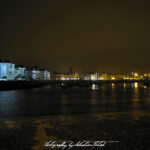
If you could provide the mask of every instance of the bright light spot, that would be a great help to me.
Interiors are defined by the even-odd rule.
[[[112,84],[112,88],[115,88],[115,84],[113,82]]]
[[[91,80],[97,80],[97,74],[93,74],[92,76],[91,74]]]
[[[124,83],[124,89],[126,87],[126,83]]]
[[[92,88],[91,86],[92,90],[97,90],[98,89],[98,85],[94,84],[92,84]]]
[[[103,80],[105,79],[101,77],[100,79],[99,77],[99,80]]]
[[[63,77],[61,77],[61,80],[65,80],[65,78]]]
[[[136,81],[134,84],[135,89],[136,88],[138,88],[138,83]]]
[[[134,73],[134,77],[135,75],[137,78],[138,74],[139,73]]]
[[[115,77],[111,77],[112,80],[115,80]]]

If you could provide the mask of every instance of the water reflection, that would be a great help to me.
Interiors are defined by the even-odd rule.
[[[136,82],[134,83],[132,83],[132,88],[138,88],[139,84]]]
[[[89,101],[91,101],[89,103],[93,105],[97,105],[97,101],[98,103],[97,99],[101,100],[100,99],[99,95],[98,97],[98,92],[94,90],[93,90],[91,94],[91,97]]]
[[[66,108],[68,97],[67,99],[67,95],[63,94],[61,98],[61,109],[62,113],[66,114],[67,112],[67,108]]]
[[[150,110],[150,89],[143,86],[143,85],[135,83],[133,84],[116,84],[104,84],[100,86],[93,84],[91,88],[86,87],[82,88],[77,87],[75,88],[66,88],[64,91],[60,88],[55,87],[55,88],[51,87],[29,90],[8,91],[0,92],[0,117],[19,116],[23,116],[46,115],[69,114],[94,113],[109,112],[116,111],[114,112],[127,111]]]
[[[92,85],[91,89],[94,90],[100,89],[98,88],[100,87],[96,84],[92,84]]]
[[[133,100],[132,106],[134,109],[139,107],[140,106],[139,101],[140,101],[139,92],[139,86],[137,82],[136,81],[133,85],[133,97],[132,102]]]
[[[115,90],[115,84],[113,83],[111,85],[113,90],[114,88]]]
[[[135,89],[136,88],[138,88],[138,83],[136,81],[134,84]]]
[[[126,83],[122,84],[124,85],[124,88],[126,88]]]
[[[18,100],[19,96],[19,93],[18,92],[14,90],[15,91],[4,91],[0,92],[0,117],[2,116],[6,116],[10,114],[15,114],[15,109],[14,109],[18,104],[19,100],[18,102],[19,98]]]

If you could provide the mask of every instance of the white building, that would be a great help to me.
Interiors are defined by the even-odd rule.
[[[45,69],[41,70],[41,78],[39,79],[44,80],[50,80],[50,71],[48,69]]]
[[[31,72],[31,80],[40,80],[40,71],[36,65],[33,69],[32,67],[30,74]]]
[[[18,80],[25,80],[26,78],[25,77],[25,73],[26,69],[27,68],[23,67],[23,65],[19,65],[15,67],[15,79]]]
[[[4,60],[0,60],[0,81],[18,80],[28,80],[26,81],[35,80],[50,80],[50,71],[47,69],[40,70],[37,66],[32,67],[34,68],[23,67],[23,65],[16,65],[15,67],[15,64],[9,62],[9,61],[2,59]]]
[[[15,76],[15,64],[8,62],[10,61],[4,60],[0,60],[0,80],[14,80]]]

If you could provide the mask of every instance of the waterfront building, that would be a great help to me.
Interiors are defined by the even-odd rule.
[[[33,66],[35,67],[31,68],[30,74],[31,76],[31,80],[40,80],[40,70],[37,66]]]
[[[55,80],[62,80],[60,79],[64,78],[64,74],[60,73],[53,73],[52,77],[54,81]]]
[[[15,80],[25,80],[26,79],[25,75],[27,74],[25,74],[26,68],[22,65],[17,65],[15,68]]]
[[[31,77],[32,73],[30,68],[28,67],[27,66],[24,73],[25,75],[25,80],[29,81],[30,79],[31,81]]]
[[[5,81],[10,80],[14,80],[15,74],[15,64],[12,63],[7,60],[3,60],[5,59],[1,60],[0,61],[0,80],[7,80]]]
[[[79,77],[80,80],[91,80],[91,75],[88,73],[83,73],[85,74],[80,74]]]
[[[2,59],[1,61],[0,59],[0,79],[1,81],[18,80],[28,80],[26,81],[35,80],[50,80],[50,71],[49,69],[45,69],[41,70],[36,66],[32,67],[33,68],[25,67],[22,65],[16,65],[12,63],[7,60]]]
[[[150,73],[145,73],[143,76],[144,79],[150,80]]]
[[[98,80],[98,73],[93,73],[95,74],[91,74],[91,80]]]
[[[41,69],[40,74],[40,80],[50,80],[50,70],[46,69]]]
[[[107,80],[108,76],[106,73],[102,73],[104,74],[99,75],[99,80]]]
[[[80,78],[79,74],[77,73],[72,73],[74,74],[68,73],[56,73],[54,74],[53,75],[53,79],[56,80],[79,80]]]

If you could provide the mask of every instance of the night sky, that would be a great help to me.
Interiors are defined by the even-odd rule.
[[[22,64],[26,66],[38,65],[43,68],[47,67],[53,70],[63,72],[67,72],[72,65],[75,72],[89,72],[93,71],[104,72],[120,72],[124,73],[133,71],[142,72],[150,72],[150,5],[148,1],[144,0],[105,0],[40,0],[3,0],[0,4],[0,58],[5,58],[17,64]]]

